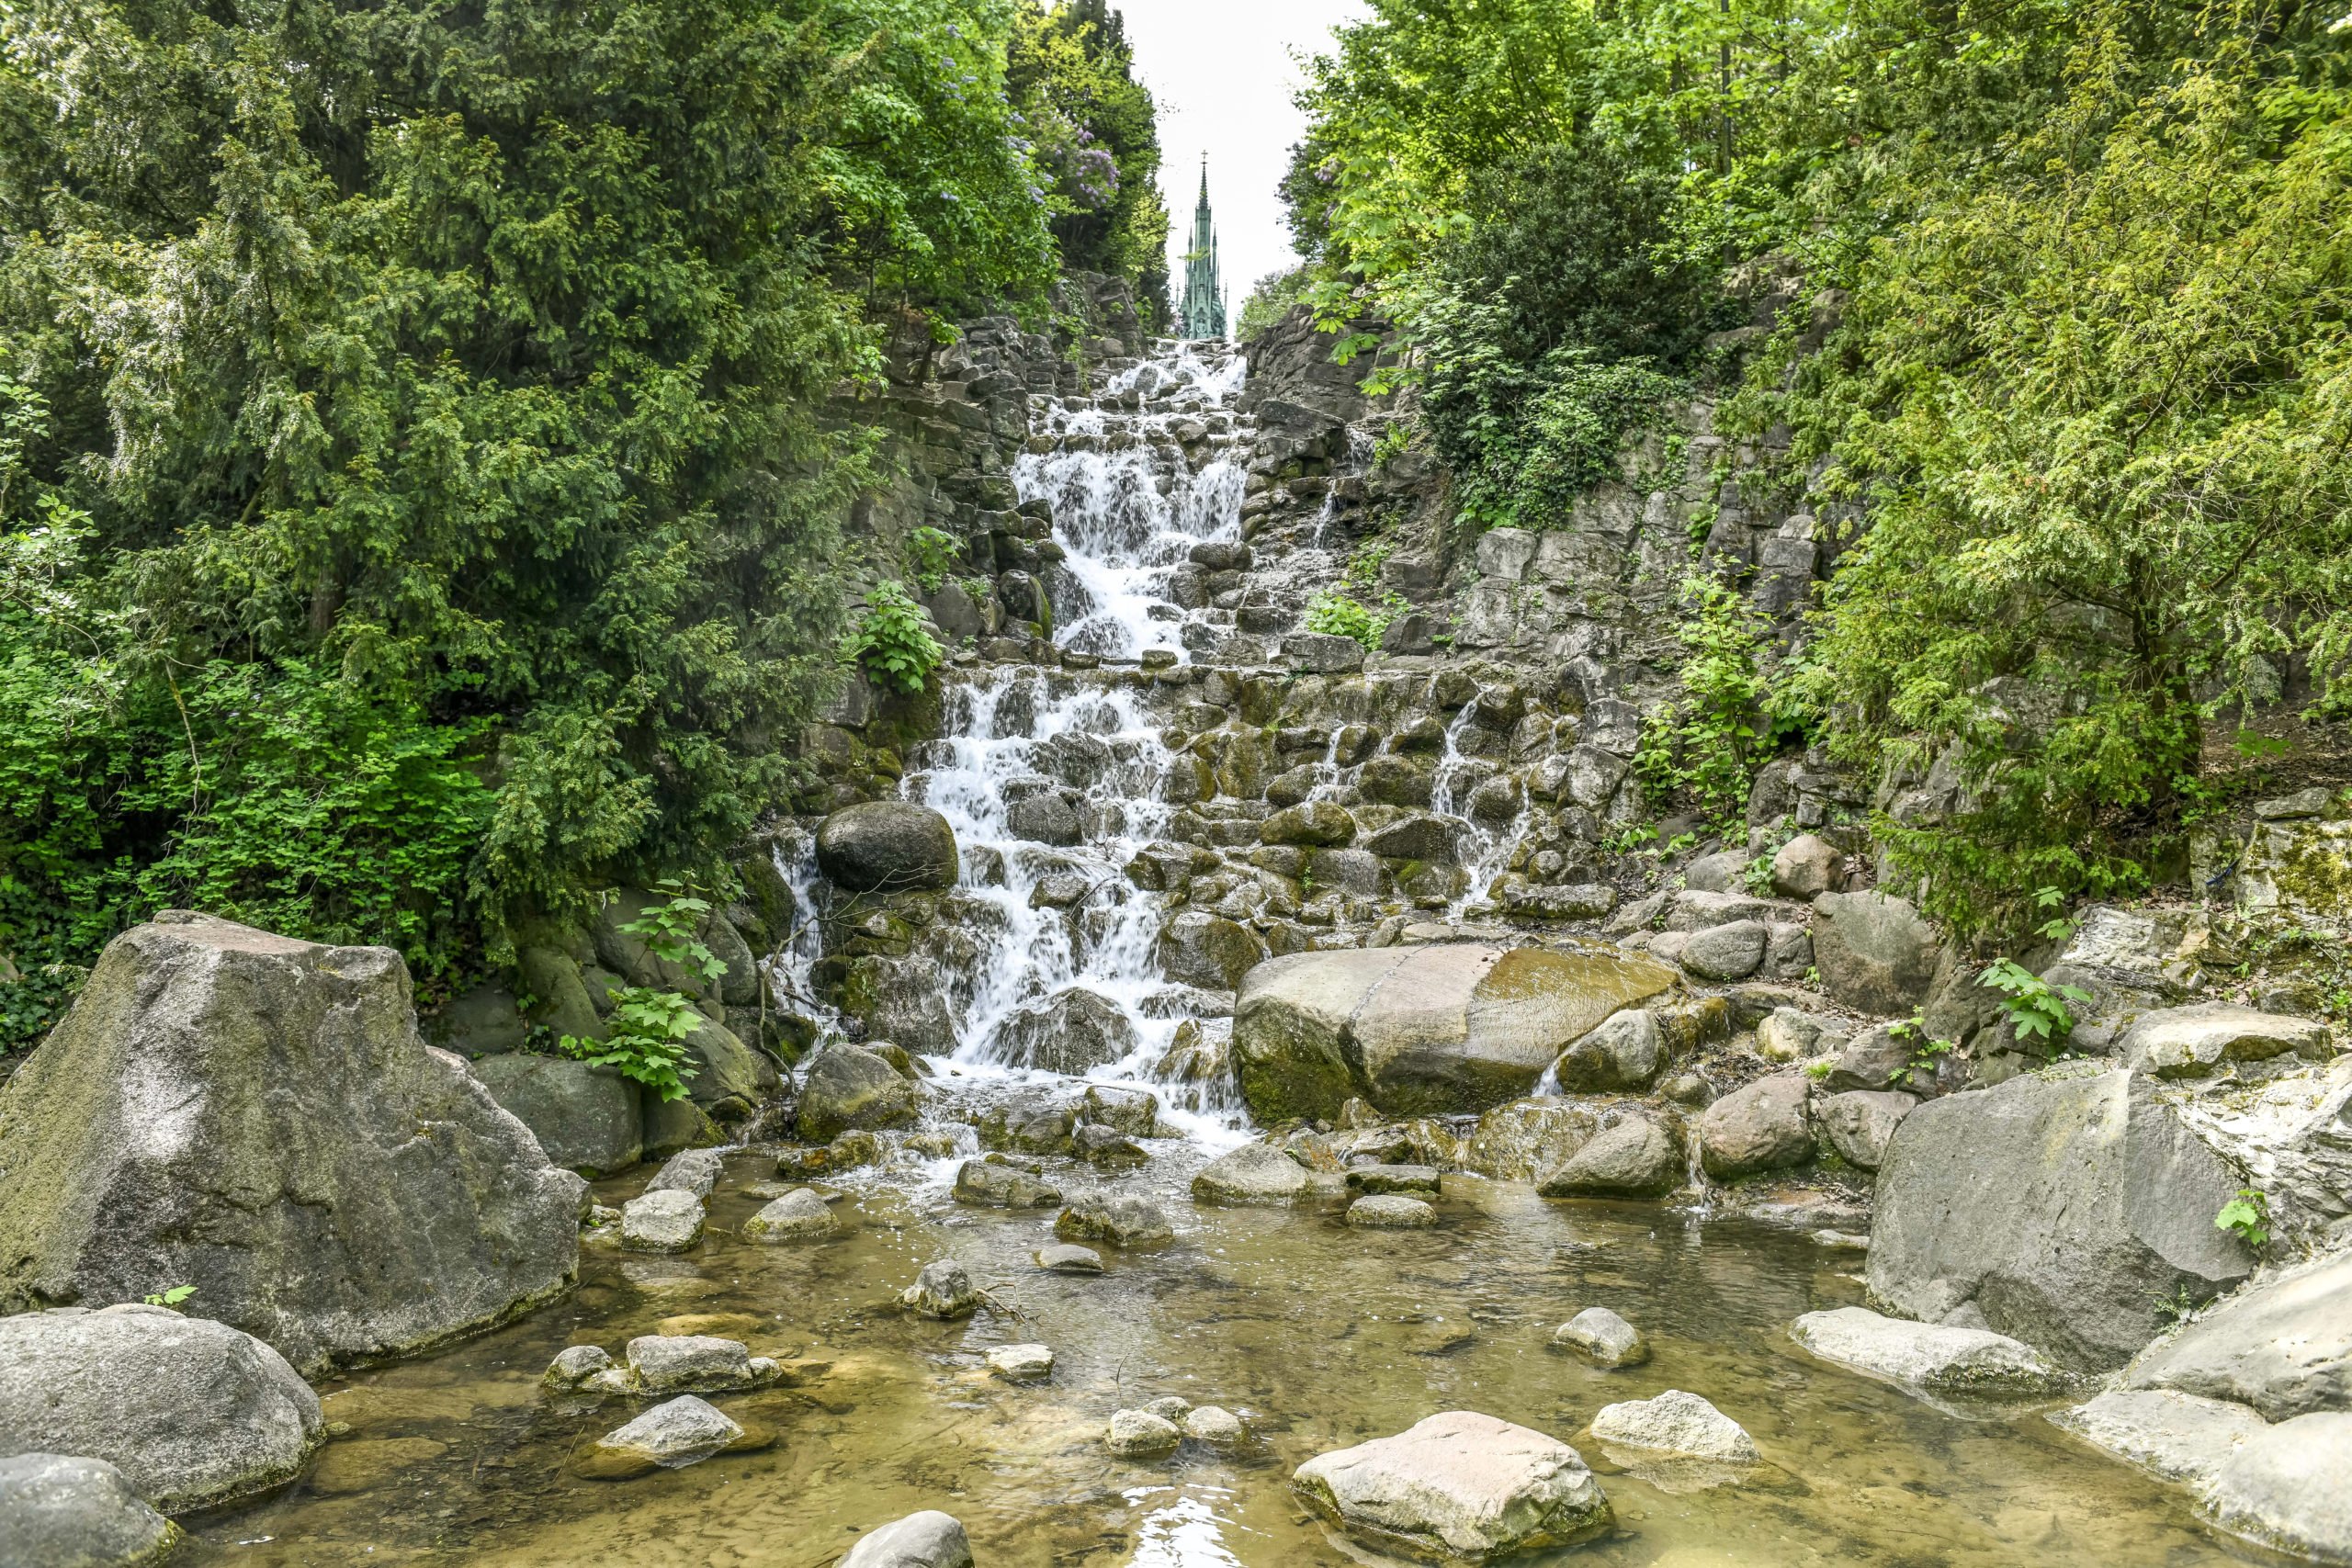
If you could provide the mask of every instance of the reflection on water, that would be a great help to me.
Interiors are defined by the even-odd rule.
[[[819,1568],[866,1529],[920,1508],[943,1507],[966,1522],[981,1564],[1337,1565],[1364,1559],[1330,1540],[1288,1492],[1289,1469],[1315,1453],[1396,1430],[1444,1407],[1482,1409],[1574,1442],[1602,1474],[1620,1522],[1613,1537],[1533,1562],[1611,1565],[2141,1565],[2268,1560],[2201,1529],[2176,1495],[2074,1446],[2028,1405],[1952,1414],[1806,1359],[1784,1337],[1797,1313],[1857,1301],[1847,1260],[1821,1255],[1804,1238],[1641,1206],[1545,1203],[1523,1187],[1448,1179],[1443,1226],[1430,1232],[1351,1232],[1325,1211],[1193,1210],[1182,1192],[1197,1153],[1161,1143],[1143,1178],[1179,1224],[1173,1246],[1108,1258],[1099,1278],[1041,1274],[1029,1255],[1050,1239],[1050,1215],[954,1209],[933,1185],[871,1184],[843,1202],[848,1236],[807,1247],[757,1247],[727,1235],[758,1206],[741,1189],[769,1175],[758,1156],[738,1155],[712,1203],[713,1237],[678,1259],[590,1251],[577,1295],[512,1327],[435,1358],[365,1375],[326,1392],[330,1419],[348,1425],[309,1478],[274,1502],[195,1523],[191,1564],[463,1563],[517,1568]],[[566,1460],[637,1408],[570,1406],[539,1392],[537,1376],[566,1342],[608,1347],[685,1316],[794,1363],[793,1385],[712,1402],[780,1434],[775,1447],[618,1483],[580,1479]],[[1697,1489],[1619,1471],[1580,1429],[1601,1404],[1675,1387],[1702,1393],[1753,1433],[1771,1468],[1736,1485]],[[1197,1448],[1152,1462],[1114,1460],[1099,1441],[1111,1411],[1170,1393],[1241,1413],[1256,1439],[1236,1454]],[[1545,1348],[1551,1328],[1588,1304],[1610,1305],[1645,1329],[1656,1349],[1648,1366],[1607,1373]],[[945,1325],[900,1317],[888,1303],[925,1260],[959,1257],[1007,1308]],[[991,1379],[980,1363],[988,1347],[1033,1339],[1057,1350],[1051,1382],[1015,1387]],[[603,1186],[607,1201],[633,1193],[643,1175]]]

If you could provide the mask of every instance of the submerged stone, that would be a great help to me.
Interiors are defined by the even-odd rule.
[[[1055,1234],[1066,1239],[1108,1241],[1118,1247],[1146,1246],[1172,1240],[1174,1232],[1166,1215],[1156,1206],[1134,1193],[1083,1193],[1057,1214]]]
[[[1430,1204],[1416,1198],[1399,1195],[1363,1197],[1351,1203],[1343,1218],[1350,1227],[1374,1229],[1401,1229],[1426,1228],[1436,1224],[1436,1212]]]
[[[100,1459],[36,1452],[0,1458],[0,1564],[7,1568],[144,1568],[164,1559],[181,1537],[178,1529],[140,1497],[114,1466]]]
[[[840,1233],[840,1224],[830,1206],[812,1190],[804,1186],[769,1202],[743,1224],[745,1238],[772,1245],[828,1238]]]
[[[1648,1361],[1650,1354],[1648,1344],[1638,1329],[1622,1316],[1605,1307],[1587,1308],[1554,1332],[1551,1341],[1553,1347],[1575,1350],[1600,1368],[1611,1369],[1637,1365]]]
[[[938,1259],[923,1267],[914,1283],[900,1294],[900,1304],[915,1314],[942,1321],[970,1315],[986,1299],[973,1284],[964,1265],[953,1259]]]
[[[1104,1439],[1113,1452],[1124,1458],[1151,1457],[1174,1451],[1181,1444],[1183,1433],[1174,1421],[1148,1410],[1124,1409],[1114,1413]]]
[[[652,1408],[600,1438],[580,1465],[583,1473],[597,1479],[625,1479],[658,1469],[682,1468],[730,1450],[761,1445],[765,1440],[698,1397],[684,1394]]]

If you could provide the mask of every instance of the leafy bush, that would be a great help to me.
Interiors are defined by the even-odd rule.
[[[912,695],[923,692],[930,675],[944,659],[944,650],[930,634],[928,616],[901,584],[885,581],[868,592],[866,606],[847,646],[847,653],[883,685]]]
[[[2235,1235],[2251,1247],[2261,1248],[2271,1239],[2267,1224],[2269,1213],[2267,1195],[2257,1189],[2243,1189],[2216,1213],[2214,1227]]]
[[[1376,650],[1382,636],[1394,615],[1394,609],[1369,607],[1341,590],[1336,588],[1318,592],[1308,604],[1304,625],[1308,631],[1350,637],[1361,643],[1367,650]]]
[[[1281,321],[1304,299],[1309,275],[1304,266],[1294,266],[1271,273],[1258,280],[1245,298],[1237,319],[1234,336],[1242,343],[1250,342]]]
[[[961,542],[944,531],[928,525],[915,528],[907,540],[906,552],[916,582],[925,594],[936,594],[944,584],[953,568],[962,558],[964,547]]]
[[[686,998],[673,991],[631,987],[613,991],[614,1008],[605,1021],[606,1034],[603,1041],[564,1035],[559,1043],[563,1055],[592,1066],[610,1066],[668,1103],[688,1094],[687,1083],[699,1071],[686,1060],[685,1041],[706,1020]]]
[[[1675,630],[1686,654],[1679,672],[1684,695],[1646,714],[1633,771],[1654,806],[1685,801],[1728,835],[1744,834],[1747,802],[1758,767],[1803,728],[1804,716],[1769,675],[1766,655],[1767,623],[1737,590],[1711,576],[1692,576],[1682,586],[1686,614]]]
[[[2052,1056],[2064,1047],[2075,1024],[2069,1004],[2080,1005],[2092,999],[2090,992],[2065,983],[2054,987],[2017,963],[2005,957],[1990,965],[1980,978],[1979,985],[2003,992],[2006,998],[2003,1007],[2019,1043],[2034,1043]]]

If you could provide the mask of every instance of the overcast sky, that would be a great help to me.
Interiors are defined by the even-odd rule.
[[[1303,120],[1291,100],[1299,80],[1290,51],[1323,50],[1332,24],[1365,14],[1360,0],[1114,0],[1125,14],[1138,75],[1159,101],[1163,193],[1175,225],[1171,242],[1172,294],[1182,299],[1182,262],[1198,192],[1201,154],[1207,153],[1210,194],[1218,231],[1221,265],[1236,311],[1252,284],[1264,274],[1290,265],[1294,258],[1276,187],[1287,165],[1288,150],[1303,132]]]

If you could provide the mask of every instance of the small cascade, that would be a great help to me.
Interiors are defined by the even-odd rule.
[[[1460,708],[1447,728],[1432,788],[1431,811],[1463,824],[1456,853],[1467,879],[1463,891],[1447,908],[1445,919],[1459,921],[1471,908],[1483,901],[1508,865],[1524,830],[1528,813],[1523,804],[1511,821],[1493,829],[1484,826],[1472,807],[1471,795],[1478,786],[1497,773],[1488,761],[1464,754],[1459,742],[1473,723],[1482,691]]]
[[[1192,1013],[1187,988],[1168,984],[1154,958],[1161,911],[1125,874],[1128,861],[1169,825],[1165,783],[1173,760],[1132,675],[1107,670],[997,667],[960,680],[947,690],[942,738],[915,749],[901,792],[946,816],[962,851],[961,937],[978,948],[949,967],[958,1045],[949,1062],[966,1078],[1051,1076],[1150,1085]],[[1055,399],[1032,420],[1032,447],[1012,470],[1019,498],[1047,502],[1065,555],[1046,574],[1059,648],[1119,664],[1152,654],[1182,661],[1223,629],[1201,593],[1189,553],[1199,543],[1239,539],[1248,422],[1226,406],[1240,388],[1244,360],[1181,344],[1118,373],[1091,399]],[[1213,1142],[1231,1138],[1245,1118],[1222,1087],[1193,1083],[1159,1096],[1170,1119]]]

